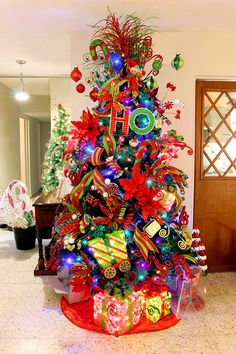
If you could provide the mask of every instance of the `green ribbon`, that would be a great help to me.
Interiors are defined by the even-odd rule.
[[[103,299],[102,302],[102,320],[101,324],[102,326],[102,330],[106,331],[106,314],[107,310],[106,303],[106,299]]]
[[[132,328],[133,324],[132,319],[133,315],[132,311],[133,305],[132,300],[129,296],[127,299],[128,303],[128,325],[127,323],[128,330],[129,332]]]
[[[117,284],[112,284],[114,283],[108,282],[105,286],[105,290],[110,296],[114,296],[115,297],[120,301],[124,300],[127,297],[132,293],[134,289],[133,285],[129,284],[128,285],[126,281],[123,277],[123,279],[120,279]]]

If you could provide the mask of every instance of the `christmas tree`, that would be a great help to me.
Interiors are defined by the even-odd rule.
[[[67,142],[70,129],[70,122],[68,119],[69,115],[68,115],[63,107],[59,103],[58,108],[58,116],[55,124],[51,132],[50,139],[46,147],[47,149],[45,153],[43,165],[42,170],[42,177],[41,179],[43,191],[44,193],[57,188],[59,185],[59,175],[63,173],[64,161],[62,154],[66,147]]]
[[[177,158],[177,150],[186,148],[191,156],[192,151],[174,129],[163,131],[170,123],[168,112],[179,119],[180,111],[174,107],[174,103],[166,98],[161,101],[155,77],[161,68],[163,59],[160,54],[153,54],[151,36],[153,29],[146,25],[137,17],[129,16],[124,19],[111,15],[97,25],[98,29],[90,45],[90,57],[86,55],[86,66],[92,69],[87,81],[91,85],[90,98],[97,104],[91,112],[88,108],[82,112],[80,121],[72,121],[73,128],[64,153],[65,164],[65,175],[70,178],[74,188],[63,200],[63,210],[57,215],[54,226],[50,258],[46,268],[59,271],[69,266],[70,283],[74,291],[86,294],[81,296],[81,300],[86,300],[89,288],[93,295],[93,314],[96,331],[99,328],[108,333],[118,335],[130,330],[141,320],[141,313],[144,313],[146,323],[142,330],[149,330],[153,324],[170,316],[176,290],[176,278],[181,284],[181,301],[184,302],[183,293],[186,284],[196,288],[196,270],[198,263],[197,247],[192,248],[192,235],[188,227],[188,218],[183,201],[184,190],[187,185],[187,177],[184,172],[170,164],[171,159]],[[70,75],[75,82],[80,81],[82,74],[76,66]],[[178,53],[172,65],[177,70],[184,64]],[[165,85],[167,93],[175,91],[175,85],[169,82]],[[84,91],[84,85],[80,82],[76,88],[78,92]],[[144,70],[151,63],[150,69],[146,74]],[[76,316],[85,311],[81,307]],[[176,303],[181,303],[177,293]],[[193,265],[195,270],[191,271]]]

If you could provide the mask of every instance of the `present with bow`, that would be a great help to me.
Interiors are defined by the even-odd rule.
[[[143,297],[143,314],[145,314],[147,319],[154,323],[158,321],[166,316],[171,314],[171,294],[168,289],[168,285],[161,285],[157,284],[150,279],[147,279],[143,284],[142,290],[140,292]]]
[[[94,295],[94,322],[98,327],[107,332],[113,335],[118,336],[123,334],[129,331],[139,322],[142,311],[141,306],[141,295],[133,291],[133,287],[131,285],[127,284],[125,279],[120,279],[117,284],[108,283],[105,288],[105,292],[100,292]]]
[[[205,296],[204,289],[200,281],[201,277],[201,271],[200,267],[195,266],[191,266],[190,269],[191,277],[184,277],[180,275],[176,277],[176,289],[175,300],[174,298],[172,309],[175,314],[177,318],[183,318],[187,312],[191,311],[195,311],[205,306]]]

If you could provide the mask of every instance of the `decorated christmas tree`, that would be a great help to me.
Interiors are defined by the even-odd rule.
[[[59,103],[58,108],[58,116],[55,124],[51,132],[50,139],[46,147],[47,149],[45,153],[44,160],[42,168],[42,176],[41,180],[43,191],[44,193],[57,188],[59,185],[59,175],[63,173],[64,161],[62,154],[66,147],[67,142],[70,129],[70,122],[68,118],[69,116],[66,112],[64,108]]]
[[[85,55],[86,67],[92,69],[86,81],[91,86],[89,96],[97,104],[92,110],[86,109],[82,112],[80,121],[72,121],[73,128],[64,153],[65,163],[65,175],[69,177],[74,187],[69,195],[64,198],[61,212],[57,215],[54,226],[50,258],[46,267],[61,274],[63,269],[69,269],[67,274],[70,285],[80,296],[80,301],[84,300],[83,305],[73,308],[70,318],[81,326],[112,334],[119,335],[131,330],[143,331],[168,327],[176,323],[176,316],[170,312],[176,312],[189,298],[196,299],[197,285],[200,272],[197,261],[201,258],[201,266],[206,270],[205,255],[198,255],[199,231],[195,230],[195,249],[192,245],[192,234],[188,227],[188,216],[183,203],[187,177],[184,172],[170,164],[171,160],[178,157],[177,150],[186,148],[188,154],[192,155],[192,149],[186,145],[182,136],[174,130],[167,129],[170,124],[170,113],[179,120],[180,112],[166,94],[164,100],[159,99],[159,89],[155,78],[162,66],[163,57],[153,53],[151,35],[154,30],[135,17],[117,18],[111,15],[97,25],[97,30],[90,45],[90,55]],[[183,61],[178,53],[171,64],[177,71],[183,65]],[[70,75],[75,82],[81,81],[82,74],[76,66]],[[167,94],[176,90],[175,85],[168,81],[165,89]],[[78,92],[84,92],[85,86],[79,82],[76,88]],[[145,71],[149,65],[151,70]],[[88,318],[91,313],[92,320]]]

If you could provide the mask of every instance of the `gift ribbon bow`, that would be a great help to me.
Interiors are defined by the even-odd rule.
[[[121,301],[126,297],[127,297],[132,293],[134,289],[133,285],[129,284],[126,283],[128,282],[124,279],[120,279],[117,284],[113,284],[110,282],[107,283],[105,287],[105,292],[109,294],[111,296],[115,296],[120,301]]]
[[[121,92],[119,90],[120,86],[127,82],[125,81],[127,80],[121,80],[116,78],[112,78],[105,83],[105,85],[103,85],[98,93],[98,101],[100,101],[104,107],[105,111],[109,111],[113,106],[116,112],[120,112],[125,107],[119,102],[123,99],[129,94],[130,90],[125,90]]]
[[[142,291],[145,295],[145,297],[154,297],[161,294],[161,293],[169,291],[168,290],[168,286],[163,284],[162,285],[156,284],[153,280],[149,278],[150,279],[146,279],[143,283]]]

